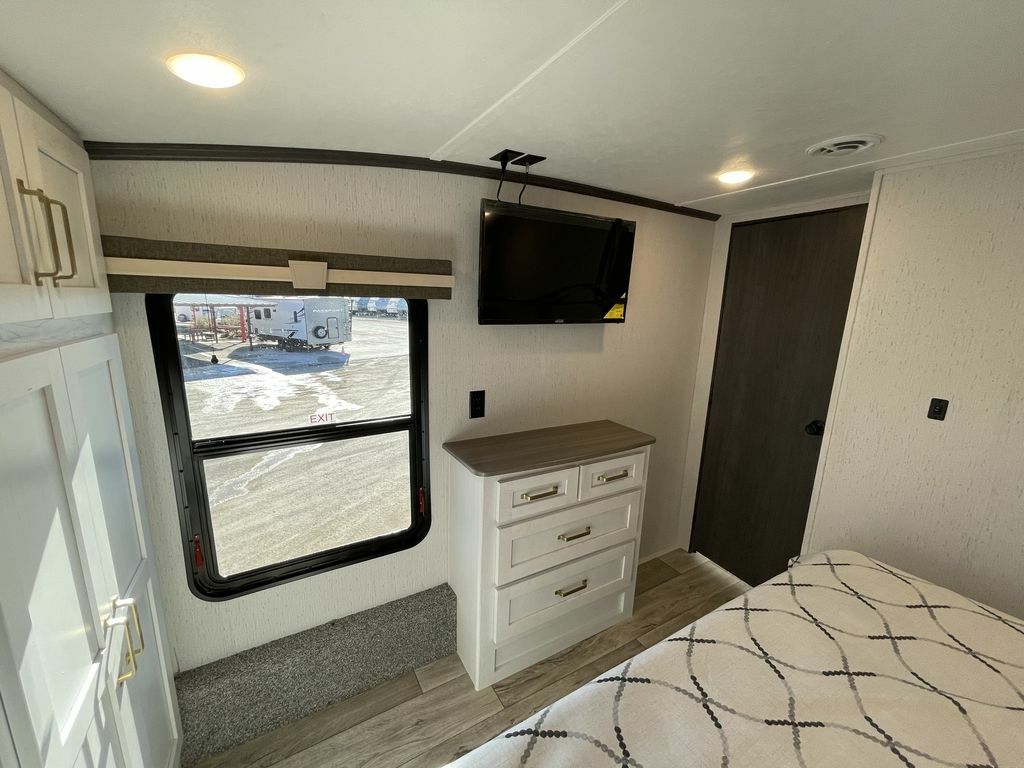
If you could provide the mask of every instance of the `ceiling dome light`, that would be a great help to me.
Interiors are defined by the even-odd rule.
[[[748,181],[754,176],[754,171],[747,169],[736,169],[719,174],[717,178],[721,183],[729,185],[736,185],[744,183]]]
[[[220,89],[236,86],[245,79],[245,71],[237,64],[220,56],[201,53],[180,53],[169,57],[165,63],[169,70],[178,77],[188,82],[202,87]]]

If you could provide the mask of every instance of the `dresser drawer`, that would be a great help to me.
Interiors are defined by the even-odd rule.
[[[634,542],[630,541],[606,551],[597,553],[553,570],[496,590],[494,641],[499,642],[539,628],[558,619],[565,614],[601,598],[630,588],[632,583],[634,550]]]
[[[518,523],[497,530],[497,563],[496,584],[502,585],[591,553],[634,538],[637,532],[641,493],[636,490],[627,494],[599,500]]]
[[[579,466],[544,473],[514,478],[498,482],[498,501],[497,520],[499,524],[512,522],[545,512],[568,506],[577,502],[579,482]]]
[[[642,485],[644,477],[645,457],[644,453],[636,453],[583,465],[580,469],[579,498],[583,500],[612,495],[631,488],[637,488]]]
[[[567,648],[631,616],[633,602],[631,592],[627,590],[605,596],[567,612],[536,630],[517,636],[510,640],[493,646],[493,666],[496,681],[502,679]]]

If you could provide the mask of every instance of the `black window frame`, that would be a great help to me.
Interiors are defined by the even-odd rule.
[[[409,549],[425,539],[431,525],[427,409],[428,383],[427,366],[428,332],[426,299],[406,299],[409,306],[410,382],[411,402],[408,416],[310,426],[193,440],[173,309],[174,294],[146,294],[146,308],[174,478],[188,586],[196,597],[209,601],[226,600],[313,575]],[[217,574],[216,548],[203,471],[204,460],[291,445],[329,442],[403,431],[409,432],[411,527],[400,532],[365,540],[226,577]]]

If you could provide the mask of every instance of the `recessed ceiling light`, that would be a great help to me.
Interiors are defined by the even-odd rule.
[[[169,57],[165,63],[169,70],[178,77],[188,82],[202,87],[219,89],[236,86],[245,79],[245,72],[239,65],[223,57],[211,54],[199,53],[180,53]]]
[[[721,183],[729,185],[736,185],[744,183],[748,181],[754,176],[754,171],[747,169],[736,169],[719,174],[717,178]]]

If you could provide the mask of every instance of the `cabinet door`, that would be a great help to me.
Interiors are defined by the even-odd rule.
[[[48,279],[54,317],[62,317],[109,312],[110,308],[88,155],[82,147],[21,102],[14,100],[29,186],[42,191],[52,203],[35,206],[36,225],[48,269],[58,271],[57,275]]]
[[[14,98],[0,85],[0,323],[42,319],[52,316],[48,288],[36,279],[36,272],[45,270],[37,265],[35,257],[38,251],[33,218],[39,199],[19,191],[18,184],[26,181],[27,177],[16,117]]]
[[[144,768],[171,768],[178,765],[180,742],[177,703],[166,655],[166,645],[162,636],[155,582],[147,565],[125,594],[133,613],[133,639],[137,644],[133,649],[137,670],[135,676],[112,689],[120,739],[128,765]]]
[[[78,503],[94,515],[105,535],[100,543],[105,593],[115,598],[115,609],[125,609],[131,621],[129,634],[135,664],[133,670],[122,669],[119,678],[131,671],[131,678],[113,681],[112,689],[119,732],[128,764],[157,768],[170,765],[176,754],[179,730],[176,703],[148,545],[148,525],[144,514],[132,425],[116,335],[111,335],[66,346],[60,350],[78,442],[80,481],[76,489]]]
[[[97,528],[78,506],[74,489],[80,479],[77,464],[77,446],[59,353],[52,350],[0,362],[0,470],[4,479],[0,515],[4,533],[0,538],[0,692],[21,768],[70,768],[75,764],[102,707],[110,655],[120,656],[124,636],[120,626],[105,621],[98,607],[106,603],[90,574],[97,564]]]
[[[94,717],[73,768],[126,768],[127,764],[123,754],[119,748],[116,733],[116,723],[109,697],[105,696],[96,704]]]
[[[13,739],[9,726],[9,721],[4,710],[2,696],[0,696],[0,766],[4,766],[4,768],[20,768],[20,764],[15,749]]]

